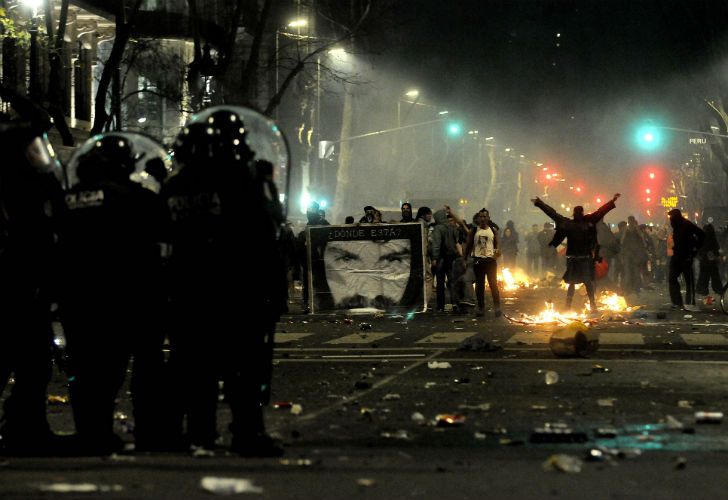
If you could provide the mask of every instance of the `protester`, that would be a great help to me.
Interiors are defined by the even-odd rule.
[[[583,283],[587,291],[592,312],[597,313],[597,306],[595,298],[594,271],[594,252],[597,244],[596,223],[600,220],[611,210],[615,208],[615,201],[621,196],[617,192],[610,201],[593,213],[585,214],[582,206],[575,206],[573,210],[573,218],[571,219],[557,213],[553,208],[546,204],[538,197],[530,201],[556,222],[556,234],[550,244],[552,246],[558,246],[565,237],[567,241],[566,253],[567,263],[566,271],[563,278],[568,284],[566,303],[566,310],[571,309],[576,284]]]
[[[695,310],[695,289],[693,267],[693,261],[702,245],[705,238],[705,232],[684,217],[679,209],[673,209],[668,212],[673,238],[672,256],[669,264],[668,283],[670,296],[673,308]],[[682,274],[686,285],[684,303],[681,291],[680,284],[678,280]]]
[[[472,255],[475,275],[477,305],[474,316],[480,317],[484,315],[485,303],[484,291],[486,277],[491,291],[495,318],[501,316],[500,298],[497,280],[497,259],[500,255],[498,237],[498,226],[491,222],[488,210],[482,209],[477,215],[477,226],[470,231],[465,248],[465,256]]]
[[[707,296],[709,293],[709,284],[712,285],[713,292],[720,294],[723,288],[719,270],[720,249],[715,230],[713,225],[709,223],[703,226],[705,237],[704,243],[698,252],[699,264],[699,275],[696,287],[696,293]]]

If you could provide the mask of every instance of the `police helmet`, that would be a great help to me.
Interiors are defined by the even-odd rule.
[[[131,181],[158,193],[165,178],[176,169],[170,154],[155,140],[144,134],[133,132],[111,132],[94,136],[81,145],[71,158],[67,167],[68,189],[81,182],[122,181]]]
[[[31,122],[17,119],[12,119],[4,113],[0,113],[0,148],[6,153],[6,161],[13,157],[24,158],[31,167],[40,173],[50,173],[54,175],[60,180],[62,172],[60,163],[45,131],[40,129]],[[7,157],[10,151],[10,158]]]
[[[173,147],[175,158],[181,169],[191,168],[207,170],[217,168],[247,168],[251,179],[271,179],[285,206],[287,197],[289,177],[289,152],[285,137],[274,122],[260,113],[249,108],[238,106],[221,105],[208,108],[194,115],[178,135]]]

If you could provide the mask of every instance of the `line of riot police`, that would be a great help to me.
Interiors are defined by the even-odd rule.
[[[131,362],[130,388],[133,406],[135,449],[147,451],[180,451],[199,447],[210,449],[220,444],[217,415],[220,381],[232,414],[230,449],[245,456],[276,456],[283,450],[265,431],[263,410],[270,393],[274,326],[285,306],[286,279],[278,250],[278,236],[284,215],[274,177],[287,169],[288,156],[284,138],[273,122],[248,108],[219,106],[197,113],[179,135],[170,153],[147,135],[115,131],[90,138],[61,169],[44,134],[47,122],[2,117],[0,144],[6,156],[0,171],[0,302],[1,306],[0,395],[11,375],[15,380],[4,406],[0,445],[6,454],[107,454],[122,450],[125,443],[113,431],[115,403]],[[52,370],[51,304],[56,302],[67,345],[67,376],[76,434],[62,439],[50,430],[46,417],[46,393]],[[171,345],[168,360],[163,353],[165,339]],[[248,286],[256,293],[243,293]]]

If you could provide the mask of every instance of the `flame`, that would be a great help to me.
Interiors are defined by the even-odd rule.
[[[554,303],[552,302],[545,302],[546,308],[535,315],[529,315],[524,313],[523,312],[519,318],[512,318],[508,317],[509,320],[519,323],[526,324],[568,324],[574,321],[588,322],[586,313],[569,312],[563,313],[555,310]]]
[[[517,290],[523,288],[529,288],[531,285],[531,279],[524,273],[517,269],[512,271],[508,268],[503,268],[498,275],[497,279],[503,290],[510,291]]]
[[[571,311],[569,312],[560,312],[555,309],[553,302],[545,302],[545,309],[534,315],[522,313],[518,318],[514,318],[506,316],[512,322],[523,324],[540,324],[544,325],[555,324],[568,324],[574,321],[581,321],[587,324],[597,322],[595,318],[589,319],[591,312],[587,304],[581,313]],[[641,306],[628,306],[624,297],[610,291],[602,291],[597,299],[598,306],[601,312],[624,312],[629,313],[638,310]]]

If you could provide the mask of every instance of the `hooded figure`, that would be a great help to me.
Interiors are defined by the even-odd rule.
[[[537,197],[531,201],[556,223],[556,233],[550,245],[556,247],[566,238],[567,242],[566,254],[567,260],[567,268],[563,278],[569,285],[567,292],[566,309],[571,309],[576,283],[584,283],[590,302],[590,307],[593,312],[597,311],[594,286],[594,252],[597,246],[596,223],[615,207],[614,203],[621,195],[617,193],[610,201],[593,213],[585,214],[582,206],[575,206],[573,210],[573,218],[571,219],[559,214],[551,207]]]
[[[673,209],[668,212],[670,223],[673,229],[673,253],[669,264],[668,285],[673,308],[683,309],[684,305],[681,293],[679,279],[680,275],[684,276],[686,284],[686,292],[685,303],[693,307],[695,303],[694,275],[692,266],[693,261],[705,238],[705,232],[684,217],[679,209]]]

